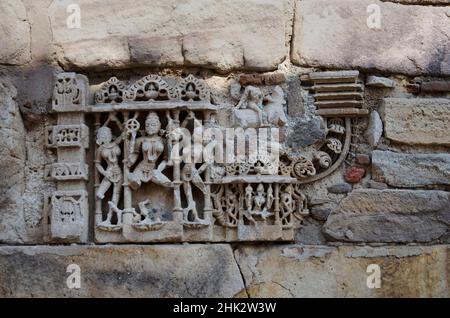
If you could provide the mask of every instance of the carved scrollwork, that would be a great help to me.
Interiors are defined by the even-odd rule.
[[[340,140],[335,138],[331,138],[327,139],[327,147],[334,152],[334,153],[339,154],[342,152],[342,144]]]
[[[321,168],[325,168],[325,169],[330,167],[332,163],[332,160],[329,154],[325,152],[321,151],[319,151],[314,154],[314,160],[318,162],[318,164]]]
[[[312,162],[304,157],[300,157],[293,161],[293,174],[298,178],[306,178],[310,176],[314,176],[316,174],[316,170]]]
[[[328,131],[334,133],[339,134],[343,134],[345,133],[344,120],[340,118],[333,118],[328,121]]]

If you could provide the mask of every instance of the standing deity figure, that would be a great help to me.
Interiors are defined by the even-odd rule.
[[[114,205],[117,206],[120,199],[121,188],[123,180],[122,171],[119,164],[119,159],[121,154],[121,150],[119,146],[123,139],[123,134],[114,140],[112,132],[110,128],[105,125],[111,120],[116,122],[121,130],[122,126],[118,119],[112,114],[104,126],[100,127],[97,133],[96,144],[97,142],[98,147],[95,154],[96,168],[99,173],[103,178],[97,190],[96,197],[101,200],[105,198],[105,193],[113,186],[111,203],[108,211],[107,218],[104,222],[106,225],[110,225],[112,216],[114,209],[110,206]],[[102,166],[102,161],[106,162],[106,169]]]
[[[140,151],[142,152],[143,158],[141,162],[139,162],[134,171],[129,173],[128,178],[131,188],[135,190],[143,184],[151,181],[157,184],[165,186],[171,186],[171,181],[162,172],[166,166],[166,162],[162,161],[156,169],[156,162],[164,151],[164,145],[163,138],[158,135],[158,134],[161,129],[161,123],[157,114],[158,113],[152,111],[147,116],[145,122],[145,135],[134,140],[131,140],[128,162],[129,167],[133,166],[137,161]],[[136,137],[133,134],[132,139]]]
[[[263,208],[264,205],[266,201],[264,193],[264,186],[261,184],[259,184],[257,188],[255,198],[254,196],[255,212],[258,213],[262,212]]]

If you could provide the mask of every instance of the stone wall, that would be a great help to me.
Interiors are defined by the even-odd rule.
[[[446,0],[302,0],[162,1],[76,0],[81,12],[80,28],[69,27],[72,10],[67,11],[70,1],[44,0],[5,0],[0,3],[0,229],[0,297],[62,296],[67,297],[149,296],[174,297],[449,297],[450,191],[450,2]],[[226,123],[244,87],[253,86],[271,89],[278,85],[283,91],[288,122],[282,131],[286,144],[295,150],[306,148],[324,139],[327,127],[323,127],[317,93],[314,89],[314,74],[333,70],[340,76],[350,70],[358,71],[357,81],[364,89],[351,95],[362,96],[360,115],[351,118],[352,132],[347,156],[331,174],[320,180],[302,185],[302,190],[308,200],[309,215],[295,228],[294,239],[289,242],[253,243],[200,242],[196,243],[102,245],[90,230],[88,241],[71,247],[47,240],[46,199],[57,190],[57,184],[45,178],[45,166],[57,160],[57,154],[46,147],[45,130],[59,120],[51,107],[55,77],[64,72],[75,72],[88,76],[92,93],[112,76],[131,83],[148,74],[180,78],[192,73],[203,80],[210,89],[213,102],[221,109],[219,121]],[[82,285],[80,289],[68,289],[66,267],[77,263],[81,268]],[[369,264],[377,264],[381,271],[381,288],[367,288]],[[91,149],[87,154],[88,161],[94,161]]]

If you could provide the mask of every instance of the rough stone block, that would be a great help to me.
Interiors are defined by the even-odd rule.
[[[353,247],[347,246],[338,248],[321,246],[282,245],[266,247],[241,246],[235,252],[236,258],[246,282],[248,297],[402,297],[449,297],[448,265],[449,257],[448,246],[432,246],[428,247],[416,246],[368,247]],[[370,264],[378,264],[381,273],[380,288],[367,288],[368,275],[367,270]]]
[[[350,0],[346,1],[334,0],[303,0],[297,2],[292,55],[293,62],[300,65],[326,68],[379,70],[384,72],[414,75],[423,74],[450,75],[450,43],[448,39],[450,35],[449,8],[426,6],[408,6],[387,2],[368,0]],[[380,17],[380,25],[369,23],[378,12]]]
[[[25,140],[25,129],[21,119],[18,107],[15,101],[17,94],[16,88],[12,85],[10,81],[2,77],[0,80],[0,194],[0,243],[24,243],[26,236],[26,227],[23,208],[23,193],[25,189],[25,163],[26,159]]]
[[[373,151],[372,175],[375,180],[386,183],[392,186],[399,187],[420,187],[428,185],[450,185],[450,154],[410,154],[396,153],[389,151]]]
[[[137,5],[117,0],[110,1],[106,4],[100,0],[83,0],[76,2],[80,7],[82,16],[80,28],[69,29],[66,24],[66,5],[54,1],[49,10],[54,44],[57,48],[57,59],[64,66],[70,68],[94,69],[106,67],[121,68],[143,65],[158,66],[180,66],[185,65],[211,68],[224,72],[234,69],[274,70],[285,58],[286,54],[285,9],[286,1],[255,0],[247,1],[234,0],[225,2],[196,1],[158,1],[148,0],[142,1]]]
[[[26,11],[22,1],[2,1],[0,4],[0,36],[2,44],[0,46],[0,64],[19,65],[25,64],[31,60],[30,45],[30,25],[27,19]]]
[[[420,98],[416,99],[396,98],[385,98],[383,103],[381,112],[384,123],[385,137],[394,141],[407,144],[418,145],[450,145],[450,135],[449,131],[450,125],[450,100],[439,98]]]
[[[438,240],[447,233],[450,219],[450,193],[442,191],[406,190],[383,190],[362,189],[354,191],[347,197],[341,201],[339,207],[331,213],[324,226],[324,233],[333,240],[352,242],[430,242]]]
[[[226,245],[216,245],[169,245],[135,246],[126,245],[116,246],[48,246],[0,247],[0,266],[2,270],[0,274],[0,297],[232,297],[244,289],[244,284],[230,247]],[[81,289],[69,289],[66,282],[70,274],[65,271],[71,263],[80,266]]]

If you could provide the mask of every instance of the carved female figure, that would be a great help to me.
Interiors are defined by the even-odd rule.
[[[140,187],[143,182],[146,183],[150,181],[165,186],[170,186],[171,182],[162,172],[166,166],[166,162],[164,160],[156,169],[156,163],[160,156],[164,150],[164,145],[163,138],[158,135],[158,134],[161,129],[161,124],[158,116],[156,112],[149,112],[145,121],[145,135],[130,143],[130,154],[128,160],[128,166],[131,167],[138,160],[139,151],[141,151],[144,159],[139,163],[132,173],[129,173],[128,177],[131,187],[136,190]]]
[[[96,169],[103,178],[97,190],[96,197],[101,200],[105,197],[105,193],[113,186],[113,192],[111,201],[116,207],[120,199],[121,188],[123,180],[122,171],[119,164],[119,159],[121,154],[121,150],[119,146],[123,138],[123,134],[114,140],[111,129],[105,125],[99,128],[96,141],[98,148],[95,155],[96,159]],[[111,224],[111,219],[113,211],[110,204],[105,224]],[[108,121],[111,120],[115,121],[120,128],[122,128],[120,123],[116,117],[113,114]],[[106,169],[101,165],[104,160],[106,163]]]
[[[264,186],[261,184],[259,184],[257,188],[255,197],[254,198],[255,208],[255,212],[258,213],[262,212],[263,208],[264,205],[266,201],[264,193]]]

